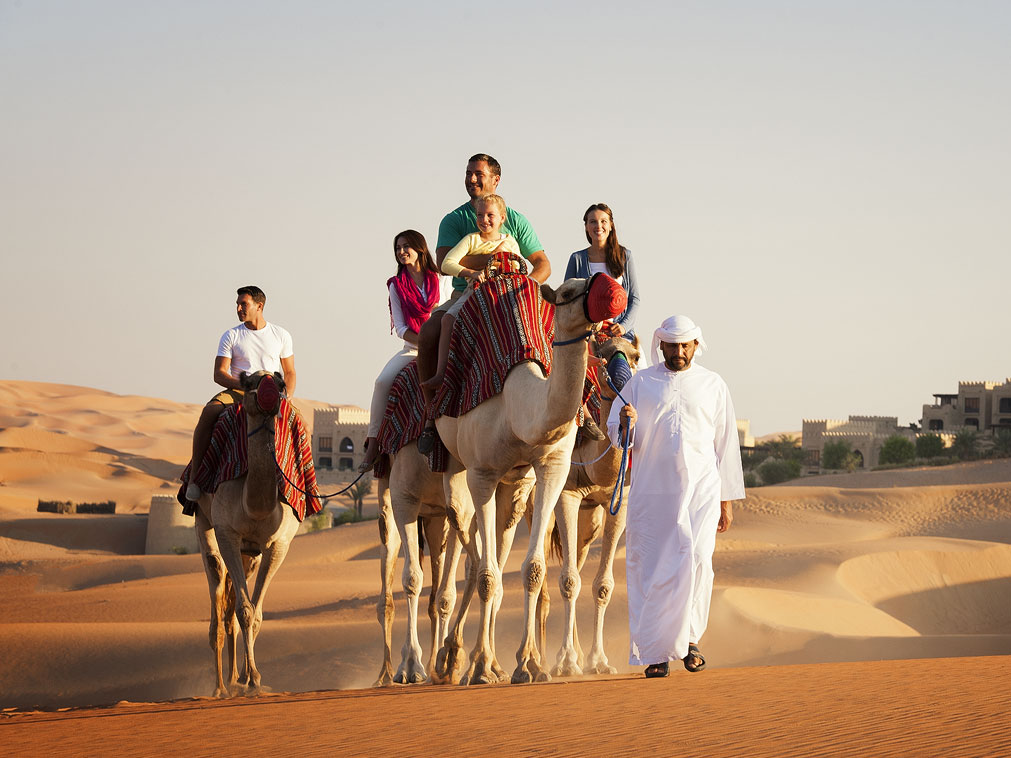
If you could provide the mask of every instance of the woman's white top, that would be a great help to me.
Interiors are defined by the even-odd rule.
[[[588,260],[588,266],[591,274],[602,273],[610,275],[606,262],[596,263]],[[616,280],[619,284],[622,284],[623,276],[619,276]]]

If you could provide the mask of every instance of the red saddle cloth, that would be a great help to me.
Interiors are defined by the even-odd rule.
[[[523,361],[535,361],[546,375],[550,374],[552,356],[551,345],[554,335],[554,306],[543,299],[538,282],[524,274],[501,273],[480,285],[463,306],[458,316],[451,339],[449,357],[443,382],[434,399],[434,415],[461,416],[502,391],[509,371]]]
[[[322,507],[313,463],[310,437],[299,412],[286,398],[281,398],[279,410],[274,425],[274,453],[279,468],[275,467],[279,492],[293,510],[299,521],[303,520],[307,511],[311,515],[319,512]],[[228,407],[219,417],[213,430],[211,444],[194,476],[191,464],[186,467],[181,477],[182,484],[177,497],[186,512],[190,512],[184,494],[191,477],[204,493],[214,493],[222,482],[238,478],[247,472],[247,441],[246,416],[242,405]]]
[[[391,388],[387,405],[377,436],[377,443],[382,454],[396,453],[404,446],[415,441],[423,430],[426,422],[424,408],[424,403],[416,361],[411,361],[397,376]],[[433,450],[428,456],[430,469],[434,472],[440,473],[445,471],[448,461],[448,452],[441,440],[437,440]],[[374,470],[377,477],[382,478],[388,475],[388,459],[381,455]]]

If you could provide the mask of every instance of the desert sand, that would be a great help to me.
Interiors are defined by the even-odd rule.
[[[710,627],[702,643],[710,668],[697,676],[676,669],[669,679],[647,682],[629,666],[623,544],[616,559],[616,592],[607,617],[607,655],[620,674],[527,686],[370,688],[380,667],[382,643],[375,612],[379,589],[377,522],[369,521],[297,537],[269,592],[256,658],[269,694],[257,699],[211,700],[215,677],[207,639],[209,604],[200,558],[195,555],[144,555],[146,511],[152,494],[172,494],[199,406],[75,387],[25,382],[0,382],[0,642],[6,654],[0,660],[0,743],[19,750],[46,745],[48,754],[150,754],[167,745],[174,752],[208,756],[232,741],[237,729],[255,728],[272,746],[344,754],[484,754],[494,745],[503,754],[632,754],[647,750],[688,755],[1011,755],[1011,740],[1001,725],[1010,704],[1006,684],[1011,662],[1011,460],[997,460],[944,467],[812,477],[781,486],[755,489],[736,507],[733,528],[717,541],[716,583]],[[524,533],[508,564],[496,647],[507,665],[520,639],[519,573]],[[117,515],[91,516],[35,513],[37,499],[117,500]],[[585,569],[577,620],[587,638],[593,625],[589,589],[597,555],[594,550]],[[561,640],[556,566],[551,564],[547,584],[556,601],[548,629],[548,659],[553,660]],[[396,593],[395,657],[404,634],[403,594]],[[433,713],[453,715],[427,738]],[[483,734],[484,741],[460,743],[463,735]]]

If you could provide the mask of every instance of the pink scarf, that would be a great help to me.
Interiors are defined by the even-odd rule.
[[[439,277],[435,272],[426,270],[425,275],[425,286],[426,296],[423,300],[421,292],[412,278],[408,269],[404,266],[398,275],[387,280],[387,290],[392,282],[399,298],[406,323],[408,328],[416,333],[420,332],[421,325],[427,320],[439,300]],[[391,314],[391,332],[393,327],[392,320],[392,306],[390,306]]]

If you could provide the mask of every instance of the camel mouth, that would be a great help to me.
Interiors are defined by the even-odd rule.
[[[588,320],[593,324],[617,317],[623,313],[627,305],[627,295],[623,287],[608,275],[599,273],[592,276],[589,282],[584,302],[584,310]]]
[[[280,397],[280,393],[272,376],[268,375],[262,378],[255,392],[256,403],[261,412],[266,413],[273,413],[278,409]]]

